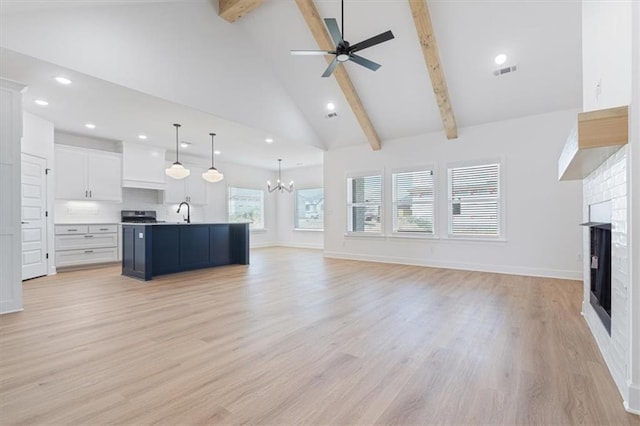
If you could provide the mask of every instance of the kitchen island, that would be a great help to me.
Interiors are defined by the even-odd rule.
[[[122,262],[122,275],[151,281],[153,276],[231,264],[249,264],[249,223],[123,223],[122,228],[123,251]]]

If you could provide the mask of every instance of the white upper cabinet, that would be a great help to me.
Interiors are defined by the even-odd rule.
[[[59,145],[55,149],[55,199],[75,200],[113,201],[122,202],[122,158],[120,154]]]
[[[183,163],[184,167],[190,170],[191,174],[187,177],[179,180],[166,176],[165,196],[164,200],[166,204],[177,204],[183,201],[196,205],[204,205],[207,203],[206,198],[206,181],[202,180],[201,173],[206,169],[201,166],[197,166]],[[170,167],[169,163],[166,167]]]
[[[162,190],[166,189],[165,182],[165,149],[159,148],[144,144],[129,142],[123,142],[123,167],[122,186],[127,187]]]
[[[86,181],[87,169],[87,156],[85,152],[75,149],[69,149],[56,146],[55,153],[54,169],[55,183],[55,199],[78,200],[83,200],[88,198],[88,190]]]

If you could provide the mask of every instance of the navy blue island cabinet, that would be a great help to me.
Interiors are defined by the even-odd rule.
[[[122,236],[123,240],[122,275],[151,281],[154,276],[230,264],[249,264],[249,223],[206,223],[184,224],[150,223],[122,224],[123,229]]]

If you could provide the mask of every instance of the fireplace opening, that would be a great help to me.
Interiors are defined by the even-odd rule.
[[[583,224],[590,227],[590,302],[609,334],[611,334],[611,227],[611,223],[596,223],[592,222]]]

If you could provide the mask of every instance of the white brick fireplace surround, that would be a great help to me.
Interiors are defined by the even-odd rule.
[[[608,333],[590,302],[590,251],[589,228],[584,228],[584,293],[582,312],[597,342],[615,381],[629,410],[635,412],[635,407],[628,407],[629,393],[634,391],[629,379],[631,307],[630,292],[630,256],[628,216],[628,188],[627,181],[629,146],[623,146],[584,180],[583,193],[583,215],[585,223],[590,220],[601,221],[602,219],[593,217],[596,209],[592,207],[590,216],[590,207],[609,201],[611,209],[610,218],[612,226],[611,241],[611,336]]]

